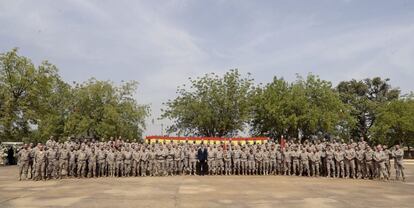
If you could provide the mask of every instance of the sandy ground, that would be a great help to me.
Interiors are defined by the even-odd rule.
[[[414,161],[406,161],[407,180],[405,183],[393,181],[388,182],[361,180],[314,178],[285,176],[194,176],[156,177],[80,179],[71,179],[44,181],[38,182],[17,180],[17,167],[0,167],[0,207],[112,207],[159,207],[163,208],[174,207],[187,207],[191,208],[204,207],[212,208],[217,207],[302,207],[306,208],[353,207],[414,207]]]

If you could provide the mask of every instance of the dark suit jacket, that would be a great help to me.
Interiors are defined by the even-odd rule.
[[[204,152],[202,149],[199,149],[197,155],[197,159],[201,162],[205,162],[207,159],[207,150],[208,149],[204,148]]]

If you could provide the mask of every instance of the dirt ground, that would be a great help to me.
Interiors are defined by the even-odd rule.
[[[233,207],[237,208],[250,207],[302,207],[306,208],[353,207],[414,207],[414,161],[406,161],[406,168],[407,179],[405,183],[393,181],[387,182],[363,180],[316,178],[285,176],[194,176],[115,178],[83,179],[71,179],[44,181],[38,182],[17,180],[17,167],[0,167],[0,207],[108,207],[149,207],[153,208],[184,207],[194,208],[201,207]]]

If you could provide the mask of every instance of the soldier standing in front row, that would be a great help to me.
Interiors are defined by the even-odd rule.
[[[69,165],[68,166],[69,160],[69,152],[66,145],[64,145],[62,149],[62,150],[59,151],[59,171],[58,176],[59,178],[66,177],[68,175],[68,171]]]
[[[326,152],[325,151],[326,159],[326,167],[327,177],[334,177],[336,176],[335,171],[334,155],[334,151],[331,148],[331,146],[328,146]]]
[[[74,147],[72,146],[70,147],[69,156],[69,174],[71,177],[75,177],[76,175],[76,168],[77,170],[76,161],[76,151],[74,151]]]
[[[77,174],[78,178],[81,178],[85,177],[86,169],[87,168],[86,166],[87,154],[83,145],[79,151],[78,150],[77,159],[77,164],[78,162],[77,170]]]
[[[23,148],[18,152],[18,157],[19,175],[19,180],[21,180],[21,177],[23,173],[24,175],[23,179],[25,180],[27,179],[29,164],[30,156],[30,152],[28,149],[28,147],[26,143]]]
[[[106,166],[106,152],[104,150],[103,145],[98,151],[97,155],[98,165],[98,176],[101,177],[105,176]]]
[[[196,168],[197,156],[197,152],[196,152],[194,147],[191,147],[191,149],[189,155],[189,174],[192,175],[192,174],[195,175],[196,173]]]
[[[34,180],[45,180],[46,178],[46,173],[45,175],[46,167],[46,162],[47,158],[46,157],[46,153],[43,149],[43,145],[39,145],[38,148],[38,150],[36,151],[34,156],[35,172]]]
[[[95,148],[92,148],[91,151],[88,156],[88,178],[93,177],[91,178],[98,176],[96,175],[97,165],[97,156],[95,152]]]
[[[124,153],[124,175],[122,175],[128,177],[131,175],[132,165],[131,167],[132,159],[132,152],[130,151],[130,147],[126,147],[126,149]]]
[[[392,155],[394,158],[394,167],[396,171],[396,180],[400,180],[401,175],[402,176],[402,180],[405,181],[404,169],[403,162],[404,151],[403,151],[398,144],[397,146],[396,144],[395,149],[392,153]]]
[[[106,160],[108,171],[107,175],[110,177],[115,177],[116,163],[116,156],[113,148],[109,151],[108,152],[106,156]]]
[[[140,168],[141,176],[146,176],[148,170],[148,166],[149,154],[146,150],[146,148],[142,147],[141,155],[140,160],[140,166],[139,164]]]

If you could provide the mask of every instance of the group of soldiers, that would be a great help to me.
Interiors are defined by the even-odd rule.
[[[263,144],[231,144],[217,143],[197,144],[188,142],[178,143],[172,143],[159,142],[150,144],[146,143],[133,143],[116,140],[105,142],[88,141],[82,142],[67,141],[62,143],[49,140],[44,144],[27,144],[18,152],[19,180],[26,179],[39,180],[58,179],[70,177],[86,178],[99,177],[163,176],[204,174],[213,175],[283,175],[296,176],[371,179],[389,180],[391,173],[391,162],[394,158],[395,180],[405,180],[403,161],[404,150],[397,144],[390,150],[384,145],[370,146],[362,139],[358,142],[330,142],[323,140],[305,141],[301,143],[290,141],[282,145],[270,141]],[[200,151],[206,152],[208,156],[204,159],[200,158]]]

